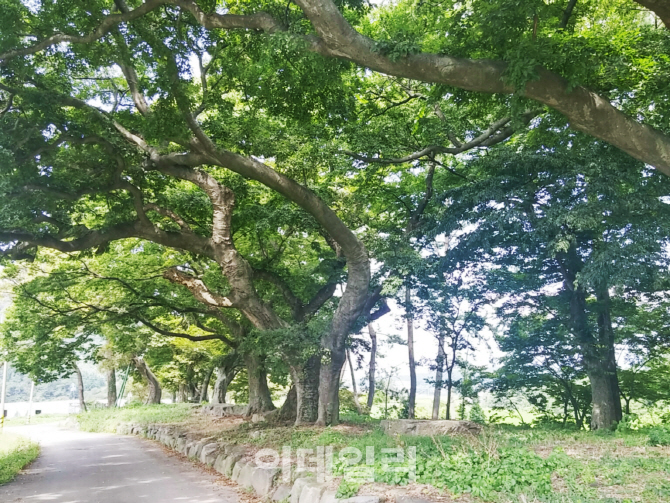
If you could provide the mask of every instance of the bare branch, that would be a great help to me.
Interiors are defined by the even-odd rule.
[[[172,220],[180,226],[184,232],[192,233],[192,230],[188,224],[177,214],[171,210],[161,207],[153,203],[151,203],[144,206],[144,211],[153,211],[159,214]]]
[[[218,294],[213,292],[205,285],[203,281],[195,277],[180,271],[176,268],[169,268],[164,273],[164,277],[175,284],[179,284],[186,287],[194,296],[198,300],[204,304],[214,307],[223,308],[237,307],[235,300]]]

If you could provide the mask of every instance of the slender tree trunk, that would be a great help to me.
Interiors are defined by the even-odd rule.
[[[115,407],[117,399],[116,373],[114,368],[112,368],[107,371],[107,405],[109,409]]]
[[[162,390],[159,382],[144,360],[139,357],[134,357],[133,361],[139,373],[147,380],[149,388],[149,394],[146,401],[146,404],[160,404],[161,400]]]
[[[438,337],[438,354],[436,360],[436,369],[434,393],[432,417],[433,421],[439,419],[439,413],[441,398],[441,392],[443,385],[443,372],[445,360],[444,341],[444,335],[440,334]]]
[[[172,403],[173,404],[177,402],[177,394],[176,390],[173,390],[172,395],[171,401]]]
[[[84,392],[84,387],[83,378],[80,370],[76,363],[73,363],[73,367],[75,371],[77,378],[78,396],[80,407],[80,411],[87,412],[87,408],[85,403]]]
[[[346,350],[343,340],[342,345],[332,348],[330,352],[330,371],[328,375],[328,398],[326,410],[327,422],[334,426],[340,424],[340,375],[342,371],[342,367],[347,359]],[[320,424],[321,416],[320,413],[318,425]]]
[[[417,383],[416,372],[416,366],[414,352],[414,330],[413,317],[411,305],[411,290],[409,286],[409,282],[407,282],[405,296],[407,323],[407,337],[409,364],[410,376],[410,384],[408,410],[408,419],[415,419],[415,408]]]
[[[449,376],[447,386],[447,395],[446,408],[445,419],[449,420],[450,418],[451,420],[451,411],[452,393],[453,385],[451,377],[451,372],[449,372]]]
[[[310,357],[304,365],[291,367],[291,372],[296,392],[296,414],[295,425],[308,424],[312,424],[317,421],[319,413],[319,379],[321,371],[321,355],[317,354]]]
[[[208,370],[202,385],[200,396],[199,403],[202,403],[209,400],[208,395],[208,390],[211,378],[214,369],[213,367]]]
[[[375,377],[376,371],[377,338],[374,328],[370,322],[368,325],[368,329],[371,341],[371,348],[369,369],[368,376],[368,389],[367,406],[368,410],[371,410],[374,402],[375,389],[376,385]]]
[[[256,413],[262,413],[271,411],[275,409],[267,382],[267,375],[262,360],[258,355],[248,354],[245,358],[245,362],[248,374],[249,396],[249,402],[247,411],[247,415],[250,416]]]
[[[186,403],[188,400],[187,389],[187,385],[183,383],[179,383],[179,401],[182,403]]]
[[[626,415],[630,415],[630,403],[631,399],[629,398],[624,397],[625,403],[625,411]]]
[[[346,355],[351,374],[353,397],[355,406],[359,415],[363,414],[362,413],[362,409],[359,400],[354,368],[352,362],[350,350],[346,350]]]

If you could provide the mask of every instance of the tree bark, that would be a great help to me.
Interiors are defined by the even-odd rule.
[[[228,387],[235,377],[236,373],[232,366],[222,366],[217,368],[217,377],[214,388],[212,398],[212,403],[219,404],[225,404]]]
[[[371,323],[368,324],[368,329],[371,341],[371,348],[368,378],[368,387],[367,408],[371,411],[373,405],[376,385],[376,365],[377,343],[377,335]]]
[[[80,370],[76,363],[73,363],[73,366],[77,379],[78,396],[80,407],[80,411],[87,412],[87,409],[85,401],[84,392],[84,387],[83,378]]]
[[[407,335],[408,353],[410,376],[410,384],[408,410],[408,419],[415,419],[415,408],[417,383],[416,372],[416,366],[414,352],[414,322],[411,304],[411,290],[409,286],[409,282],[407,282],[405,292],[406,315],[407,321]]]
[[[346,355],[348,363],[350,369],[352,384],[352,388],[354,403],[358,413],[360,416],[362,413],[362,409],[359,400],[354,368],[352,362],[350,350],[346,350]]]
[[[249,392],[249,402],[247,412],[248,416],[258,413],[263,413],[271,411],[275,409],[267,382],[267,377],[262,358],[257,355],[249,354],[245,356],[245,363],[247,368]]]
[[[275,419],[279,422],[296,422],[298,405],[296,386],[292,385],[289,390],[286,398],[280,409],[277,412]]]
[[[321,368],[319,378],[319,396],[318,415],[316,424],[320,426],[325,426],[328,422],[328,402],[330,395],[329,391],[331,379],[332,364],[329,359],[325,361],[322,360]]]
[[[301,366],[291,366],[291,372],[296,394],[296,414],[295,425],[308,424],[312,424],[317,421],[319,412],[319,379],[321,371],[321,355],[317,354],[312,356]]]
[[[112,368],[107,371],[107,405],[109,409],[115,407],[117,399],[116,373],[114,368]]]
[[[583,356],[583,362],[590,384],[592,395],[592,405],[591,430],[611,428],[614,423],[621,420],[621,406],[616,379],[616,363],[613,357],[615,348],[606,341],[597,341],[589,325],[586,307],[585,293],[581,287],[576,287],[570,293],[570,315],[572,327],[578,339]]]
[[[443,334],[439,334],[438,339],[438,354],[436,360],[436,369],[432,417],[433,421],[439,419],[439,413],[441,398],[441,393],[443,382],[443,372],[445,360],[444,342],[444,338]]]
[[[187,387],[188,386],[184,383],[180,383],[179,386],[179,399],[180,403],[184,403],[188,402]]]
[[[138,371],[147,381],[149,388],[149,394],[145,403],[148,404],[160,404],[161,400],[162,390],[159,382],[144,360],[139,357],[134,357],[133,360],[134,364]]]
[[[212,374],[214,371],[213,367],[208,370],[204,380],[202,384],[200,395],[199,404],[209,400],[208,395],[208,390]]]

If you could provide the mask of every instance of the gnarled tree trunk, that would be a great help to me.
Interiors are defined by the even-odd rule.
[[[145,403],[148,404],[160,404],[161,400],[162,390],[159,382],[144,360],[139,357],[133,357],[133,363],[138,371],[148,383],[149,389],[149,394]]]
[[[249,354],[245,356],[245,362],[248,374],[249,400],[247,415],[250,416],[256,413],[262,413],[271,411],[275,409],[267,382],[267,375],[262,360],[258,355]]]
[[[310,357],[301,367],[295,366],[291,366],[291,373],[296,392],[296,401],[297,405],[295,425],[306,424],[311,424],[317,422],[319,407],[319,380],[321,369],[321,355],[317,354]]]

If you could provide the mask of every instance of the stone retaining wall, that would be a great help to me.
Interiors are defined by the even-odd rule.
[[[238,445],[229,445],[217,442],[212,437],[197,439],[192,438],[188,433],[174,426],[149,425],[125,424],[117,426],[117,434],[136,435],[155,440],[175,451],[209,466],[245,488],[253,489],[258,496],[274,502],[307,503],[380,503],[379,496],[358,496],[346,499],[337,499],[334,491],[329,490],[326,484],[317,483],[314,477],[298,477],[292,485],[281,485],[280,469],[276,468],[259,467],[244,459],[245,449]],[[430,503],[425,501],[400,496],[396,498],[396,503]]]

